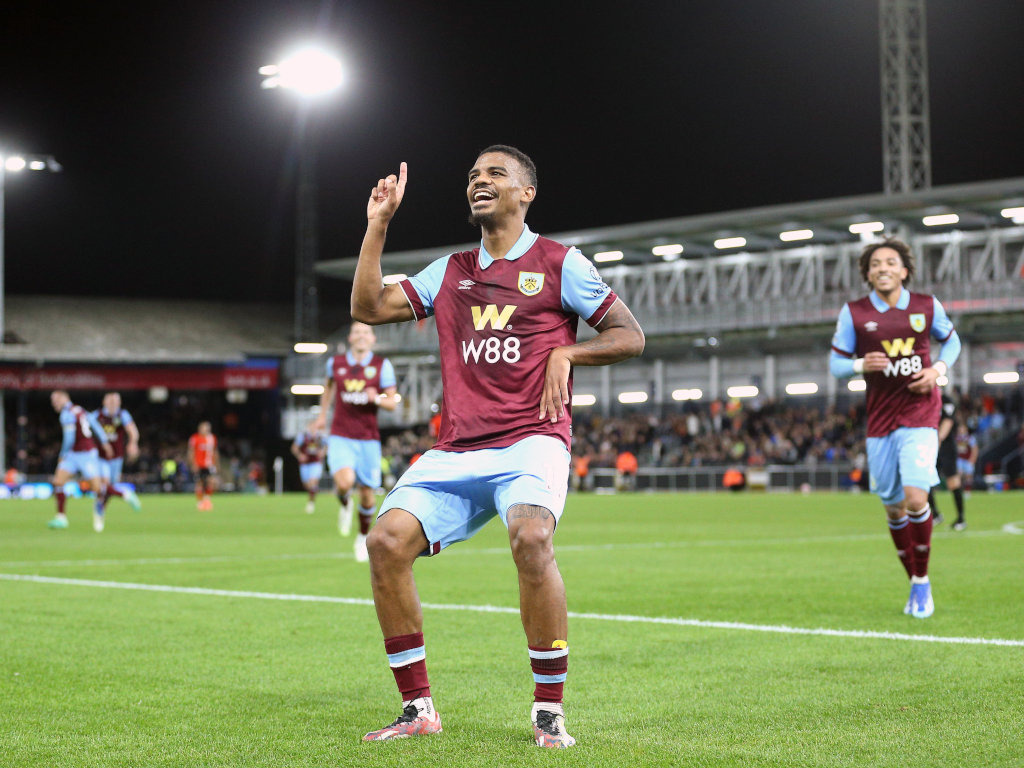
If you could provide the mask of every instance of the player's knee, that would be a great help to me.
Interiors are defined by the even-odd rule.
[[[520,571],[544,568],[553,558],[553,551],[551,533],[545,526],[520,526],[511,537],[510,542],[514,560]]]
[[[366,544],[369,557],[372,564],[381,565],[397,564],[414,560],[417,554],[406,536],[402,532],[393,530],[392,526],[381,524],[372,528],[367,536]]]
[[[912,512],[917,512],[924,508],[928,503],[928,492],[919,488],[905,487],[906,503],[907,509]]]

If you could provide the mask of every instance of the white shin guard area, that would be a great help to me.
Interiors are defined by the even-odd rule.
[[[983,645],[1024,647],[1024,640],[1017,640],[965,637],[951,637],[872,631],[798,628],[781,625],[769,625],[676,618],[570,612],[568,617],[576,619],[634,623],[657,624],[795,635],[812,635],[845,638],[887,640],[967,645]],[[145,591],[223,597],[372,606],[374,601],[364,598],[350,598],[314,595],[286,594],[121,582],[88,580],[30,575],[0,573],[0,580],[83,587]],[[423,603],[422,608],[430,610],[451,610],[487,613],[519,614],[518,608],[480,605],[436,604]]]

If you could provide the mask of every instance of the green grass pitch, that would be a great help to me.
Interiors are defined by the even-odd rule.
[[[534,766],[1007,766],[1024,764],[1024,647],[809,635],[583,618],[570,619],[570,673],[566,688],[568,724],[579,745],[559,754],[532,747],[528,718],[533,683],[518,615],[457,610],[425,609],[428,669],[446,732],[427,738],[380,744],[361,744],[361,735],[394,719],[399,704],[372,606],[129,590],[0,579],[0,766]],[[1024,522],[1021,496],[976,494],[968,501],[968,535],[940,530],[934,541],[931,573],[937,609],[931,620],[915,620],[901,613],[908,591],[877,500],[867,495],[571,495],[555,542],[572,612],[1024,641]],[[70,530],[47,531],[52,502],[0,501],[0,573],[296,595],[369,598],[368,568],[351,560],[351,540],[336,535],[334,498],[323,495],[313,516],[302,513],[303,497],[223,496],[212,513],[198,513],[188,496],[147,497],[139,515],[113,500],[104,534],[93,534],[88,500],[70,500]],[[479,536],[415,567],[422,600],[435,604],[517,606],[517,583],[504,528],[495,520]]]

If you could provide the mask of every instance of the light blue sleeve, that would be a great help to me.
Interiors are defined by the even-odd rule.
[[[300,432],[293,441],[293,445],[297,448],[301,448],[302,444],[302,439],[305,433]]]
[[[70,450],[74,443],[76,430],[73,419],[70,425],[65,422],[62,413],[61,421],[63,425],[63,435],[61,448],[59,453],[59,457],[64,457]]]
[[[68,426],[74,427],[76,423],[76,419],[70,408],[60,411],[59,418],[60,423],[66,430]]]
[[[123,424],[129,424],[134,423],[134,421],[130,414],[127,410],[121,409],[121,419]]]
[[[109,441],[106,432],[100,423],[97,417],[98,411],[96,411],[87,413],[87,420],[93,432],[95,438],[99,440],[101,444],[107,444]]]
[[[933,296],[934,307],[931,334],[933,337],[941,342],[945,342],[953,331],[953,324],[938,299]]]
[[[440,289],[451,255],[436,260],[417,274],[408,279],[419,297],[428,316],[433,315],[433,302]]]
[[[830,355],[830,369],[833,376],[840,379],[849,378],[855,375],[854,364],[854,359],[842,356],[833,350]]]
[[[937,360],[946,364],[947,369],[951,369],[958,357],[961,351],[962,345],[958,335],[955,330],[952,330],[948,337],[942,345],[942,348]]]
[[[327,361],[325,371],[327,379],[333,379],[333,370],[334,356],[330,356]]]
[[[391,387],[397,386],[397,381],[393,366],[389,359],[385,358],[381,366],[380,384],[381,390]]]
[[[850,356],[855,355],[856,345],[856,332],[848,304],[844,304],[840,312],[832,342],[833,351],[845,353]]]
[[[596,313],[611,292],[611,288],[603,281],[595,266],[576,248],[570,248],[563,261],[561,279],[561,302],[564,309],[577,315],[587,321]]]

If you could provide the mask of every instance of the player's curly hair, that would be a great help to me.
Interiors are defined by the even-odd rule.
[[[478,157],[484,154],[493,152],[505,154],[517,160],[524,170],[526,171],[528,183],[536,189],[538,187],[537,170],[535,165],[531,158],[520,150],[509,145],[496,144],[489,146],[478,153]]]
[[[903,283],[904,287],[912,281],[916,271],[916,262],[910,247],[902,241],[894,238],[888,238],[883,241],[869,244],[863,250],[860,256],[859,263],[860,274],[864,282],[868,282],[868,274],[872,255],[881,248],[890,248],[898,253],[907,272],[907,276]]]

